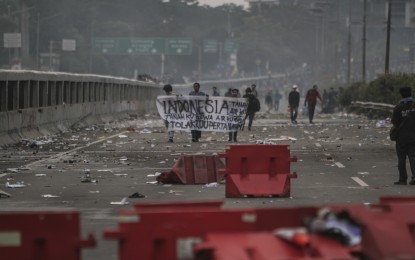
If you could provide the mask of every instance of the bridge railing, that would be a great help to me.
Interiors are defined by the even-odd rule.
[[[162,88],[163,84],[124,78],[84,74],[74,74],[55,72],[23,71],[0,70],[0,137],[5,134],[15,133],[19,136],[25,130],[31,131],[45,125],[70,124],[90,115],[99,117],[106,114],[133,113],[139,116],[148,113],[156,113],[155,101],[157,96],[163,94]],[[210,90],[211,86],[215,85],[222,90],[229,87],[236,87],[271,80],[285,76],[281,74],[258,77],[216,81],[204,81],[200,82],[207,94]],[[192,88],[192,84],[175,84],[174,88],[178,93],[187,94]]]

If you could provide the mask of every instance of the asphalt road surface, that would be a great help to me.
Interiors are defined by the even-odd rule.
[[[93,233],[98,243],[95,249],[84,249],[82,253],[83,259],[117,259],[117,241],[103,239],[103,228],[116,228],[118,212],[122,208],[131,208],[133,204],[142,201],[156,201],[223,200],[225,208],[240,207],[272,207],[306,205],[321,205],[341,203],[374,203],[383,195],[415,195],[415,186],[396,186],[392,183],[398,179],[396,156],[393,143],[388,138],[388,127],[382,127],[382,122],[346,114],[317,115],[313,126],[304,118],[300,116],[298,125],[289,124],[288,115],[270,114],[266,116],[258,116],[251,131],[240,131],[237,144],[251,144],[268,139],[276,144],[288,144],[292,155],[298,156],[298,162],[291,164],[291,171],[298,173],[298,179],[291,179],[291,198],[270,197],[260,198],[225,198],[225,184],[210,188],[203,185],[180,185],[148,184],[156,180],[153,174],[170,170],[175,160],[182,154],[204,153],[208,155],[223,152],[229,143],[227,133],[203,132],[201,143],[192,143],[189,132],[176,133],[174,143],[167,143],[168,137],[162,121],[154,116],[122,122],[93,126],[85,126],[54,136],[48,136],[36,142],[29,140],[10,146],[0,146],[0,189],[11,194],[9,198],[0,198],[0,211],[21,210],[34,210],[56,208],[74,208],[81,212],[82,234]],[[145,198],[127,199],[128,205],[115,205],[110,203],[120,201],[136,192],[145,195]],[[24,183],[24,188],[7,188],[6,184]],[[87,173],[95,182],[86,183],[82,182]]]

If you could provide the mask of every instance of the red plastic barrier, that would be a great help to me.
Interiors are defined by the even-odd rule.
[[[119,260],[136,259],[155,259],[159,260],[180,259],[188,257],[191,253],[191,245],[201,241],[202,236],[209,231],[221,231],[238,232],[241,230],[254,230],[255,226],[255,212],[249,209],[241,210],[229,210],[224,212],[221,208],[221,202],[194,203],[188,203],[145,204],[138,204],[134,210],[124,210],[120,212],[120,222],[117,230],[108,229],[103,232],[106,239],[115,239],[119,241]]]
[[[350,259],[356,259],[351,256],[349,247],[344,246],[338,242],[320,235],[313,235],[310,239],[310,245],[301,247],[292,243],[286,241],[276,236],[270,232],[252,232],[244,233],[214,233],[206,235],[204,242],[195,245],[194,250],[195,260],[220,260],[237,259],[241,260],[284,259],[341,259],[345,260]]]
[[[226,168],[220,171],[226,175],[226,197],[230,198],[234,197],[255,196],[261,197],[264,196],[271,196],[290,197],[290,178],[297,178],[296,173],[290,174],[290,163],[298,161],[295,156],[290,157],[289,145],[230,145],[225,154],[220,154],[220,157],[226,158]]]
[[[415,220],[415,203],[409,198],[400,201],[386,197],[380,200],[387,201],[369,206],[348,204],[344,205],[335,205],[324,207],[334,212],[347,212],[353,220],[357,221],[361,229],[361,243],[354,246],[341,245],[336,238],[316,233],[304,233],[305,239],[298,240],[301,236],[295,236],[289,241],[274,234],[274,230],[282,228],[294,230],[305,226],[305,220],[315,219],[321,207],[263,208],[253,209],[223,209],[220,201],[206,202],[163,203],[165,204],[145,203],[136,204],[134,209],[121,211],[118,229],[109,229],[104,231],[104,237],[108,239],[115,239],[119,241],[119,260],[140,259],[161,259],[165,260],[186,259],[340,259],[355,259],[360,256],[364,259],[415,259]]]
[[[223,176],[219,174],[219,169],[224,168],[224,164],[217,155],[182,155],[176,162],[170,172],[164,172],[159,176],[157,177],[157,181],[164,183],[179,184],[204,184],[216,182],[219,182],[223,180]]]
[[[254,232],[269,233],[278,228],[287,227],[296,227],[304,225],[304,220],[315,216],[319,208],[313,207],[280,208],[242,209],[221,209],[221,202],[216,201],[212,202],[191,202],[158,204],[152,203],[144,203],[136,204],[134,209],[121,211],[118,229],[108,229],[104,231],[104,238],[119,240],[119,260],[140,259],[161,259],[165,260],[186,259],[193,259],[194,255],[192,249],[193,245],[200,243],[204,237],[210,234],[234,234],[229,236],[238,241],[241,233],[246,232],[250,234]],[[324,259],[330,259],[329,255],[346,256],[351,248],[339,245],[339,243],[323,237],[314,239],[317,248],[313,254]],[[276,241],[274,246],[280,246],[286,251],[282,252],[277,251],[269,256],[280,255],[300,256],[304,254],[303,249],[296,249],[296,253],[290,254],[294,249],[289,246],[285,247],[281,246],[286,242]],[[258,239],[255,243],[260,244],[262,240]],[[224,259],[237,259],[230,257],[226,258],[224,253]],[[242,250],[235,247],[235,251]],[[232,251],[228,252],[232,255]]]
[[[80,259],[80,250],[84,247],[95,247],[96,242],[92,234],[86,239],[80,239],[80,226],[79,213],[75,211],[65,211],[53,212],[49,211],[41,212],[0,212],[0,259],[14,259],[71,260],[75,260]]]
[[[390,196],[388,197],[382,197],[379,204],[375,204],[368,206],[359,205],[345,206],[352,215],[362,226],[362,230],[361,253],[368,259],[415,259],[415,197],[404,197]],[[339,209],[339,206],[333,207]]]

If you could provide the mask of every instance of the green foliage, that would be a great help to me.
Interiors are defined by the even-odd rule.
[[[391,104],[396,104],[401,98],[399,94],[399,88],[403,86],[410,86],[415,94],[415,74],[408,74],[400,73],[398,74],[390,74],[381,76],[367,84],[360,82],[354,83],[345,89],[341,92],[339,97],[339,101],[342,106],[349,106],[352,101],[362,101],[382,103]]]

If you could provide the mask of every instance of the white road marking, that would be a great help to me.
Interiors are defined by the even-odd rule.
[[[333,163],[339,168],[345,168],[345,167],[342,163],[338,162]]]
[[[357,177],[353,177],[351,178],[361,186],[364,187],[368,187],[369,185],[364,182],[364,181]]]
[[[319,143],[315,143],[316,148],[317,147],[321,147],[321,144]]]

